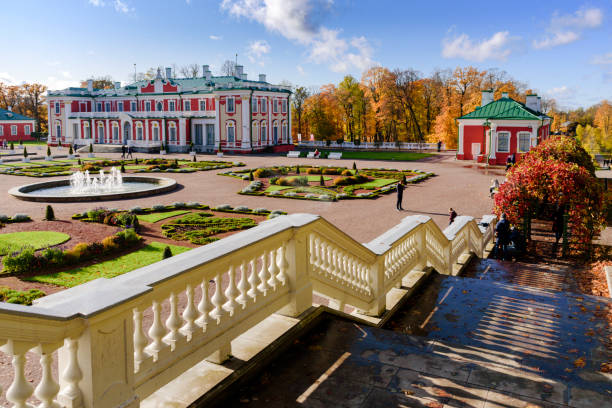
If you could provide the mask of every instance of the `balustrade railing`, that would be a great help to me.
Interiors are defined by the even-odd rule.
[[[443,274],[452,273],[452,267],[463,254],[471,252],[481,256],[483,248],[492,238],[493,216],[486,217],[487,228],[477,224],[472,217],[460,217],[443,232],[429,217],[412,215],[368,244],[360,244],[320,217],[307,214],[296,214],[267,221],[254,228],[112,279],[100,279],[39,299],[33,307],[0,303],[0,349],[12,359],[12,382],[3,395],[16,407],[26,407],[33,396],[41,402],[40,407],[138,407],[140,401],[203,359],[219,364],[230,355],[232,340],[275,312],[296,317],[311,306],[313,291],[333,300],[339,307],[347,303],[368,314],[379,315],[384,312],[387,291],[398,286],[409,271],[431,265]],[[40,378],[33,384],[26,374],[26,358],[40,366]],[[54,358],[57,358],[58,373],[54,374]]]

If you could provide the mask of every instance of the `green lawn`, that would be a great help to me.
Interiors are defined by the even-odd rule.
[[[23,146],[24,145],[47,145],[47,142],[43,141],[33,140],[26,140],[22,141]],[[16,147],[18,146],[19,142],[14,142]]]
[[[432,156],[434,154],[426,153],[410,152],[388,151],[342,151],[342,159],[361,159],[386,160],[413,161]],[[326,152],[330,152],[330,150],[323,150]]]
[[[177,210],[175,211],[163,212],[146,214],[142,215],[138,215],[137,218],[142,222],[154,223],[168,218],[188,213],[191,211],[183,210]]]
[[[19,232],[0,234],[0,255],[5,255],[9,253],[17,251],[26,246],[32,247],[35,249],[39,249],[63,243],[69,240],[70,236],[63,233],[52,231],[22,231],[24,232]]]
[[[309,182],[316,182],[320,181],[320,175],[308,175],[307,177]],[[333,178],[328,176],[323,176],[324,180],[327,181],[331,180]]]
[[[152,242],[141,249],[121,257],[85,267],[77,268],[68,271],[45,275],[40,275],[26,279],[26,280],[53,284],[65,287],[73,287],[92,280],[100,278],[111,278],[154,263],[161,260],[163,251],[166,245],[158,242]],[[174,255],[189,251],[191,248],[173,245],[168,245]]]
[[[369,182],[358,185],[363,189],[375,189],[383,187],[390,184],[398,182],[398,180],[396,179],[386,179],[383,178],[379,179],[375,179]]]
[[[124,166],[126,170],[134,170],[145,169],[149,167],[148,165],[126,165]]]
[[[292,186],[285,186],[271,185],[264,191],[267,192],[267,193],[275,191],[280,191],[288,189],[295,188]]]

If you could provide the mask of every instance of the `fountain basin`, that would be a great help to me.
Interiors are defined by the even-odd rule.
[[[74,202],[105,201],[143,197],[163,193],[174,190],[177,186],[176,180],[170,178],[160,177],[128,176],[123,176],[123,188],[117,191],[93,193],[74,193],[70,192],[71,186],[69,179],[58,180],[29,184],[12,188],[8,193],[21,200],[40,202]]]

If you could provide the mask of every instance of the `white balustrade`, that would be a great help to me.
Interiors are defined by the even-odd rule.
[[[141,400],[203,359],[220,362],[229,355],[232,340],[276,311],[297,316],[312,306],[312,291],[327,297],[341,309],[345,303],[372,315],[384,312],[387,291],[397,286],[412,269],[432,265],[441,273],[450,273],[454,262],[463,254],[472,252],[478,255],[491,239],[495,217],[487,217],[487,226],[478,226],[471,217],[461,217],[443,232],[427,216],[408,216],[398,225],[367,244],[358,243],[320,217],[306,214],[296,214],[267,221],[252,229],[112,279],[103,279],[42,298],[33,306],[0,304],[0,346],[12,358],[13,378],[5,396],[16,407],[28,407],[27,399],[34,394],[41,402],[41,407],[98,407],[130,405],[130,401]],[[31,384],[25,376],[24,364],[28,350],[36,350],[43,375],[37,384]],[[56,349],[60,371],[59,379],[53,378],[51,367]],[[104,397],[94,393],[93,389],[114,389]]]

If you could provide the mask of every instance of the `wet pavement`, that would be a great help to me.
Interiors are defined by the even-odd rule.
[[[570,272],[571,263],[551,256],[540,256],[512,262],[489,259],[472,261],[462,278],[434,274],[429,283],[399,311],[383,329],[359,325],[330,316],[302,338],[260,375],[219,406],[244,407],[478,407],[482,408],[547,407],[612,408],[612,374],[600,372],[601,365],[612,361],[612,334],[605,317],[612,309],[611,299],[577,294]]]

